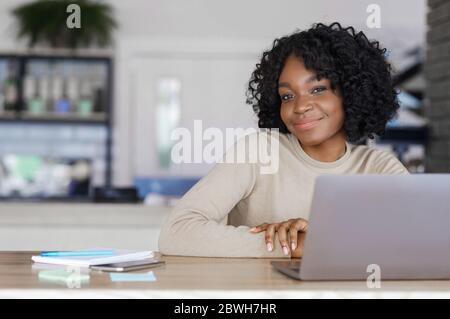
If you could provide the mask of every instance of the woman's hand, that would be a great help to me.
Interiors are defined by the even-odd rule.
[[[270,224],[266,223],[254,227],[249,230],[253,233],[259,233],[265,230],[265,240],[268,251],[273,251],[274,247],[274,240],[275,232],[277,232],[279,241],[281,245],[284,254],[288,256],[290,252],[292,257],[301,257],[303,252],[303,245],[308,225],[308,221],[302,218],[298,218],[296,219],[291,219],[283,222]]]

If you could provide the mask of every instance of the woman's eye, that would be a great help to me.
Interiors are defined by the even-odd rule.
[[[286,101],[292,98],[292,94],[285,94],[281,96],[281,100],[284,101]]]
[[[327,89],[325,86],[319,86],[321,87],[317,87],[313,88],[312,93],[319,93]]]

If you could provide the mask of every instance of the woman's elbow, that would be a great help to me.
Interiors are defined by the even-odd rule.
[[[183,237],[182,232],[176,230],[178,227],[174,227],[174,223],[166,223],[162,227],[159,237],[158,244],[158,248],[161,253],[165,255],[182,255],[183,249],[179,243],[184,241],[179,237]]]
[[[162,228],[159,236],[158,243],[158,248],[161,253],[165,255],[170,255],[171,253],[171,238],[173,237],[170,233],[170,225],[165,224]]]

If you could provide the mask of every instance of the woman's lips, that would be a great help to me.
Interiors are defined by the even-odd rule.
[[[295,122],[293,124],[294,127],[303,130],[307,130],[312,128],[318,125],[323,118],[318,118],[320,119],[306,119],[301,121]]]

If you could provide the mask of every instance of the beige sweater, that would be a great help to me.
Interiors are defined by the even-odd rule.
[[[390,153],[368,147],[347,144],[346,153],[335,162],[320,162],[308,156],[301,147],[296,137],[291,134],[279,134],[279,166],[276,174],[260,174],[259,163],[219,163],[193,187],[189,190],[171,212],[162,229],[159,240],[159,248],[162,253],[168,255],[202,256],[213,257],[285,257],[277,241],[273,252],[267,252],[263,233],[255,234],[249,232],[249,228],[265,222],[270,223],[283,221],[292,218],[309,218],[310,208],[316,176],[323,174],[408,174],[406,168]]]

